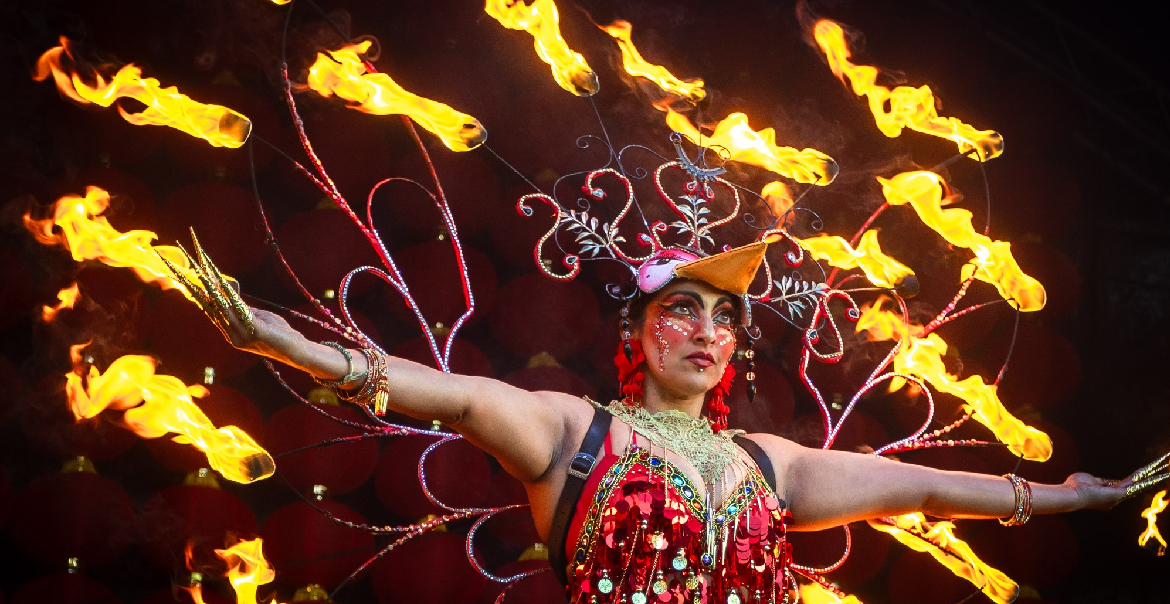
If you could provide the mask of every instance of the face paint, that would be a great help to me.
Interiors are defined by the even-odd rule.
[[[667,311],[664,309],[659,309],[658,317],[655,323],[655,330],[654,330],[658,351],[659,371],[665,371],[665,357],[669,350],[669,344],[664,336],[664,332],[667,321]]]
[[[711,320],[714,334],[713,344],[720,349],[718,359],[725,360],[729,358],[735,346],[734,307],[724,302],[718,306],[710,319],[704,317],[699,304],[691,295],[677,294],[668,297],[660,303],[656,320],[654,334],[659,350],[659,369],[665,372],[665,360],[671,349],[682,349],[685,344],[693,341],[695,337],[705,329],[704,321]]]

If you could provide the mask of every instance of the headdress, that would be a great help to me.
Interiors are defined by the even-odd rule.
[[[681,134],[670,135],[677,157],[670,159],[642,146],[633,145],[610,153],[611,161],[599,169],[562,176],[552,188],[554,194],[534,193],[520,197],[516,209],[525,216],[535,216],[532,201],[540,201],[554,211],[554,223],[537,242],[533,254],[540,270],[552,279],[569,280],[578,277],[583,261],[610,260],[626,266],[631,276],[629,282],[610,284],[606,291],[617,299],[628,300],[641,293],[655,292],[677,276],[699,280],[743,298],[743,327],[751,327],[751,308],[766,304],[794,325],[804,326],[819,313],[805,313],[809,307],[820,308],[837,293],[793,274],[787,279],[775,280],[780,269],[792,273],[805,259],[804,250],[786,231],[791,212],[778,216],[760,195],[724,178],[726,171],[719,147],[700,147],[694,160],[685,151]],[[631,150],[645,151],[662,161],[651,171],[641,168],[629,172],[622,163]],[[569,204],[556,194],[572,178],[580,178],[582,195]],[[639,197],[634,185],[640,180],[652,180],[654,206]],[[554,269],[550,241],[560,249],[563,272]],[[711,156],[718,158],[716,165],[707,163]],[[586,147],[590,137],[581,138]]]
[[[584,261],[607,259],[621,264],[630,272],[629,281],[608,285],[608,294],[627,303],[639,295],[656,292],[676,277],[698,280],[741,297],[740,324],[747,333],[748,391],[750,400],[755,394],[752,341],[761,335],[752,322],[752,307],[764,304],[807,333],[819,322],[831,327],[835,348],[816,355],[834,361],[841,353],[841,341],[827,303],[836,297],[847,301],[846,316],[855,320],[860,314],[849,295],[824,286],[825,276],[809,283],[796,271],[806,258],[801,247],[785,230],[790,213],[778,216],[761,196],[724,178],[726,173],[719,147],[699,147],[693,160],[684,148],[682,134],[671,134],[675,157],[670,159],[642,146],[628,146],[616,152],[610,147],[610,163],[598,169],[564,176],[551,187],[554,194],[534,193],[520,197],[516,210],[529,218],[536,213],[530,202],[539,200],[554,211],[554,223],[533,248],[537,265],[546,276],[562,281],[576,278]],[[621,348],[614,360],[621,374],[620,392],[629,404],[640,400],[642,372],[636,369],[645,357],[630,336],[628,306],[623,311]],[[726,402],[735,368],[729,363],[709,403],[708,416],[715,430],[726,427],[728,408]],[[651,170],[640,168],[630,171],[622,164],[627,152],[637,149],[657,157],[661,162]],[[571,204],[563,203],[556,195],[561,184],[578,177],[581,195]],[[635,185],[641,180],[652,180],[654,205],[640,201]],[[549,258],[550,239],[562,252],[560,263],[568,272],[554,271],[555,261]],[[777,263],[790,273],[779,280],[774,280]],[[581,146],[588,147],[590,137],[582,137]],[[708,157],[719,158],[712,166]]]

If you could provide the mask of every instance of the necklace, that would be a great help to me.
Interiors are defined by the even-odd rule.
[[[620,403],[605,407],[609,412],[630,425],[637,431],[656,443],[676,453],[695,467],[704,483],[709,487],[717,481],[728,466],[739,459],[738,449],[732,439],[739,434],[744,434],[742,430],[722,430],[717,433],[713,431],[708,420],[702,417],[696,418],[677,410],[669,410],[651,414],[643,407]]]

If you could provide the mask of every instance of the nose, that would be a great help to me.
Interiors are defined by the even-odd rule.
[[[693,337],[697,343],[708,344],[714,342],[716,337],[716,333],[714,319],[711,315],[705,313],[700,318]]]

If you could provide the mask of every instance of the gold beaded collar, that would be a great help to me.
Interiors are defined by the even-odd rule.
[[[705,484],[710,486],[722,477],[723,471],[731,464],[740,459],[738,449],[732,439],[745,431],[724,429],[717,433],[713,431],[708,420],[702,417],[696,418],[677,410],[669,410],[652,414],[642,407],[616,402],[604,408],[616,417],[633,427],[635,431],[650,439],[656,445],[662,446],[677,454],[694,466]]]

